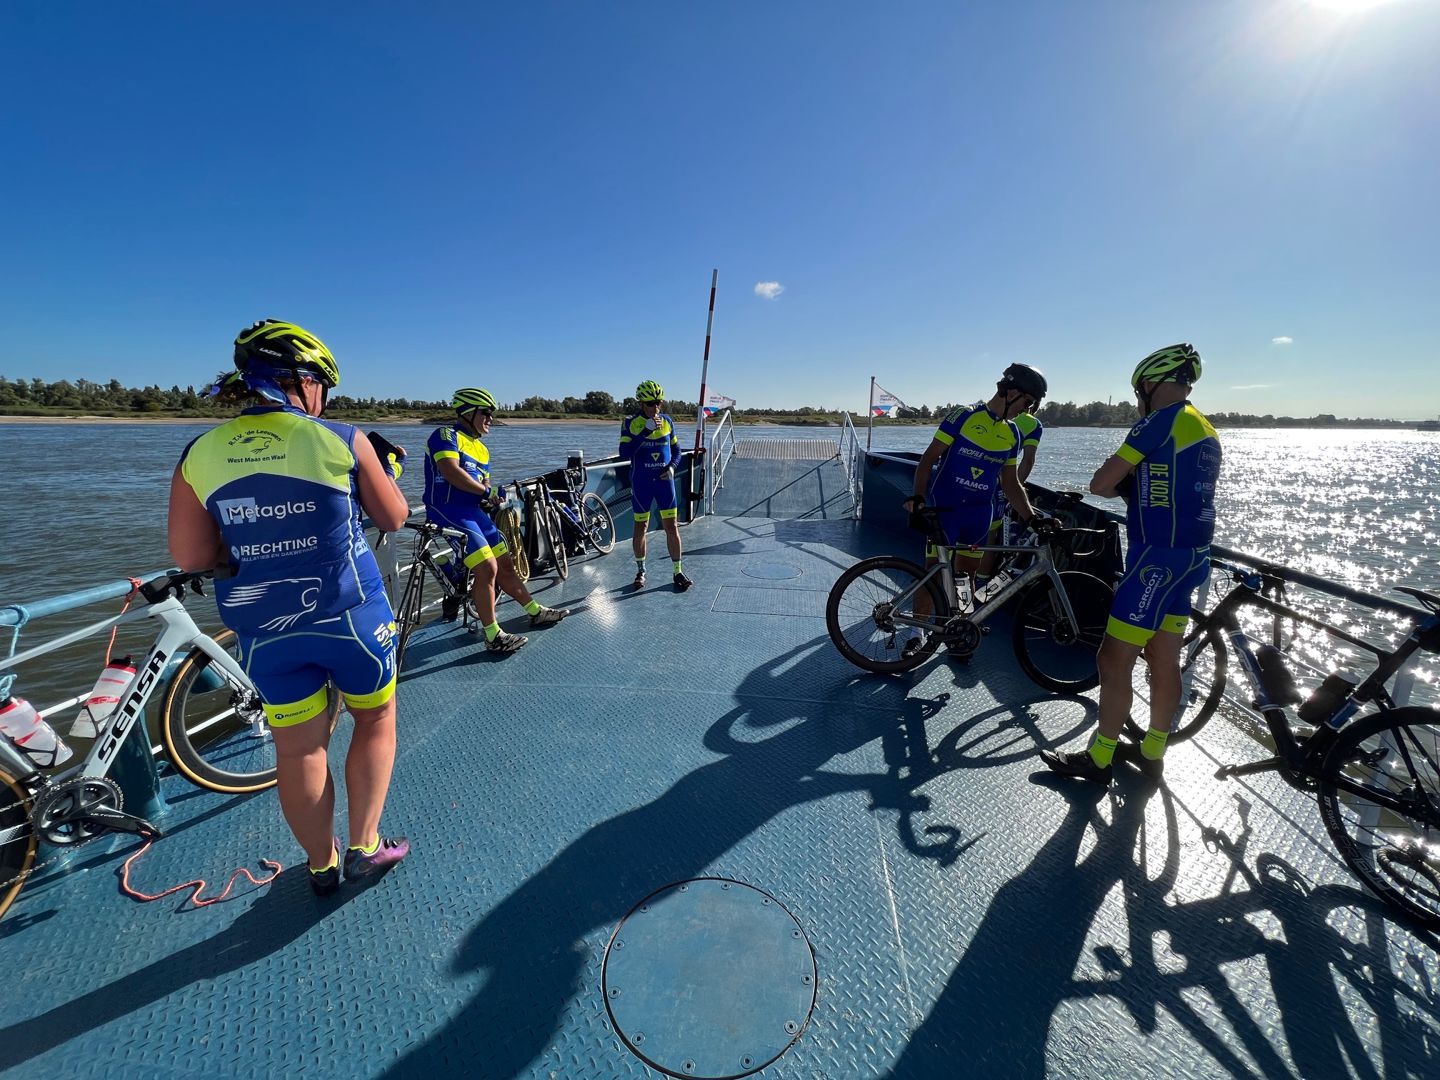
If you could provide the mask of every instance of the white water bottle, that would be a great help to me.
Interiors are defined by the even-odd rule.
[[[137,671],[129,656],[116,660],[112,660],[105,666],[77,716],[70,726],[69,733],[72,737],[92,739],[98,737],[118,705],[121,694]]]
[[[72,751],[28,702],[20,698],[9,697],[0,703],[0,730],[40,768],[51,768],[64,763],[72,756]]]

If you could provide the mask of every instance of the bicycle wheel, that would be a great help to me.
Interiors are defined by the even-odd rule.
[[[1066,617],[1053,583],[1047,576],[1039,580],[1022,594],[1014,613],[1013,646],[1021,668],[1038,685],[1057,692],[1079,692],[1093,688],[1099,683],[1097,656],[1105,631],[1113,598],[1113,589],[1099,578],[1079,571],[1062,571],[1059,576],[1078,625],[1072,625]]]
[[[826,625],[833,644],[846,659],[860,668],[877,673],[898,673],[916,668],[934,653],[942,641],[939,632],[927,633],[918,646],[906,649],[913,637],[911,623],[896,623],[897,618],[919,619],[931,625],[939,625],[940,614],[950,610],[935,579],[925,579],[926,571],[908,560],[886,556],[864,560],[845,570],[830,591],[826,607]],[[896,598],[908,592],[909,596],[897,606]]]
[[[265,721],[260,697],[248,680],[237,681],[197,647],[181,660],[167,686],[162,705],[160,725],[162,739],[170,761],[192,784],[231,795],[267,789],[276,783],[275,748]],[[212,639],[233,656],[236,642],[234,632],[227,629]]]
[[[581,499],[580,515],[587,534],[586,540],[601,554],[609,553],[615,547],[616,533],[613,517],[609,508],[603,499],[595,492],[585,492]]]
[[[1415,706],[1383,711],[1350,724],[1340,732],[1325,759],[1317,796],[1323,821],[1346,863],[1367,887],[1386,902],[1432,929],[1440,929],[1440,710]]]
[[[424,582],[428,570],[418,555],[407,577],[406,584],[396,615],[397,635],[395,664],[397,673],[401,670],[408,643],[422,619]]]
[[[546,506],[543,517],[548,542],[556,573],[559,579],[563,581],[569,576],[569,557],[564,538],[563,524],[559,512],[552,506]]]
[[[31,804],[27,791],[14,776],[0,767],[0,834],[7,834],[9,838],[0,843],[0,919],[2,919],[22,888],[33,865],[38,844],[37,837],[30,822]]]
[[[1216,711],[1224,694],[1228,659],[1224,636],[1201,617],[1196,617],[1182,645],[1181,656],[1181,702],[1172,720],[1168,743],[1173,744],[1185,741],[1197,734]],[[1134,682],[1137,701],[1144,701],[1148,707],[1140,713],[1148,718],[1149,686],[1149,669],[1143,659],[1136,664]],[[1126,730],[1136,740],[1142,739],[1146,731],[1132,717],[1126,717]]]

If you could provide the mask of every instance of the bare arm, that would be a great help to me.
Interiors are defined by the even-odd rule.
[[[1017,470],[1019,480],[1022,484],[1027,481],[1034,465],[1037,447],[1033,446],[1026,446],[1023,451]]]
[[[1021,523],[1028,523],[1037,516],[1019,476],[1017,465],[1005,465],[1001,472],[1001,484],[1004,492]]]
[[[221,538],[218,525],[182,475],[181,468],[178,464],[172,476],[169,500],[168,523],[168,543],[172,557],[179,568],[190,572],[211,569],[216,565],[221,551]]]
[[[360,502],[365,512],[382,532],[394,532],[402,526],[409,515],[408,501],[389,472],[381,463],[368,439],[356,438],[353,445],[358,467],[357,474],[357,485]]]
[[[1092,494],[1102,497],[1120,497],[1119,486],[1133,470],[1135,466],[1118,455],[1113,455],[1095,473],[1090,483],[1089,489]]]
[[[923,497],[928,486],[933,467],[940,459],[947,449],[944,443],[936,439],[932,439],[918,463],[914,479],[913,490],[913,498],[917,500]],[[912,505],[912,500],[906,500],[907,506]]]

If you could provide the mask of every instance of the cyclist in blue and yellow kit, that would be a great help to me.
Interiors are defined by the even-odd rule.
[[[1014,422],[1022,441],[1021,455],[1017,464],[1017,478],[1023,486],[1033,470],[1038,448],[1044,432],[1043,423],[1032,413],[1027,411],[1015,417]],[[994,514],[987,543],[994,545],[1006,542],[1002,532],[1006,517],[1010,514],[1010,505],[1002,487],[996,490]],[[975,582],[977,593],[984,590],[1000,556],[998,552],[986,552],[980,563]]]
[[[472,572],[472,595],[490,652],[513,653],[529,641],[525,636],[502,631],[496,617],[497,586],[521,604],[529,614],[531,628],[553,625],[568,615],[570,610],[544,607],[535,601],[519,576],[504,538],[485,508],[492,498],[489,451],[482,438],[488,435],[497,403],[488,391],[478,388],[461,388],[451,399],[458,418],[454,425],[435,429],[426,445],[424,501],[429,521],[464,532],[467,538],[464,563]]]
[[[664,398],[663,388],[652,379],[637,385],[635,396],[639,403],[640,413],[625,417],[621,424],[619,456],[631,464],[630,476],[634,522],[632,549],[638,567],[633,585],[637,590],[645,585],[646,577],[647,530],[652,505],[658,506],[669,554],[673,564],[673,584],[676,591],[686,591],[693,583],[682,570],[682,548],[677,519],[678,509],[675,476],[682,454],[672,419],[661,411]]]
[[[952,410],[943,420],[919,462],[914,479],[914,494],[904,505],[913,512],[926,505],[939,508],[938,519],[947,543],[963,547],[955,552],[956,570],[970,576],[972,589],[982,553],[962,550],[966,546],[984,544],[989,536],[998,492],[1003,491],[1021,522],[1029,524],[1036,516],[1016,471],[1023,440],[1013,418],[1037,408],[1048,389],[1044,376],[1032,366],[1015,363],[1006,368],[991,399]],[[927,566],[937,561],[934,550],[927,547]],[[916,597],[916,608],[923,611],[924,593]]]
[[[1132,675],[1137,658],[1144,652],[1150,675],[1150,727],[1138,750],[1126,753],[1149,778],[1161,778],[1166,740],[1181,697],[1180,653],[1194,590],[1205,581],[1215,523],[1214,496],[1222,459],[1221,445],[1212,424],[1186,400],[1201,373],[1201,357],[1190,344],[1177,344],[1153,352],[1136,367],[1131,379],[1141,415],[1119,450],[1096,471],[1089,490],[1100,497],[1122,497],[1128,502],[1126,572],[1117,589],[1099,657],[1100,684],[1099,727],[1088,749],[1063,753],[1046,750],[1040,754],[1052,771],[1108,784],[1120,734],[1133,702]]]
[[[395,627],[384,584],[361,525],[361,509],[385,532],[401,528],[409,509],[397,483],[399,461],[382,464],[373,446],[350,426],[319,419],[340,376],[334,358],[320,340],[294,324],[265,319],[239,333],[234,346],[235,371],[219,378],[212,390],[220,399],[258,402],[189,443],[172,477],[168,524],[169,546],[179,568],[191,571],[216,568],[215,591],[220,617],[237,635],[240,662],[257,688],[275,741],[281,810],[309,859],[311,886],[322,896],[336,891],[340,881],[340,852],[333,828],[335,789],[327,758],[332,716],[327,683],[336,685],[356,722],[345,765],[350,843],[343,856],[346,880],[371,876],[395,864],[410,851],[406,838],[384,839],[378,831],[396,748]]]

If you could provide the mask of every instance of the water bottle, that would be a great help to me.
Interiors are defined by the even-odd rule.
[[[1277,705],[1287,705],[1300,703],[1303,699],[1292,673],[1286,664],[1283,653],[1274,645],[1266,643],[1261,645],[1255,653],[1260,668],[1261,682],[1267,696]]]
[[[461,573],[454,563],[452,558],[453,550],[447,543],[434,557],[434,563],[452,583],[458,583],[461,577]]]
[[[1332,718],[1360,683],[1360,677],[1348,671],[1343,670],[1329,675],[1300,706],[1298,713],[1299,718],[1309,724],[1318,725]]]
[[[38,768],[51,768],[62,764],[72,756],[72,751],[28,702],[21,698],[7,697],[0,705],[0,731],[25,753]]]
[[[119,702],[121,694],[137,671],[130,656],[108,662],[70,727],[69,733],[72,737],[95,739],[104,728]]]

